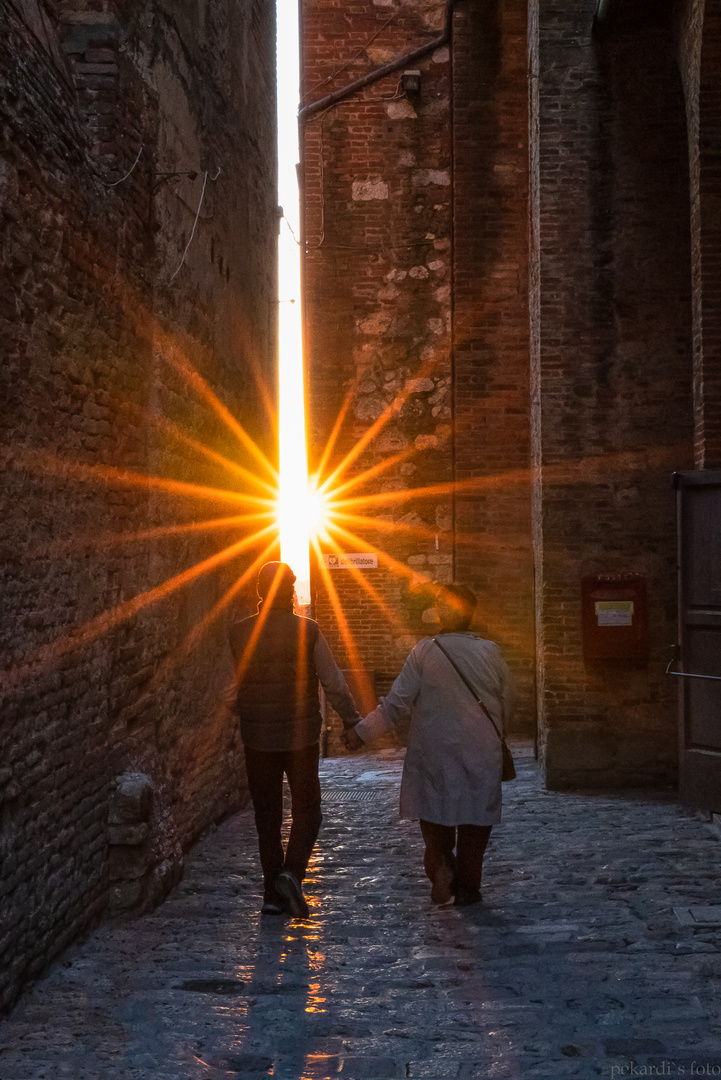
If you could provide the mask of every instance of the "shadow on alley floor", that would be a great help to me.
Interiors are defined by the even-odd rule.
[[[246,809],[205,838],[188,857],[184,882],[156,912],[136,922],[104,926],[60,961],[0,1027],[0,1080],[215,1080],[220,1077],[367,1080],[399,1078],[529,1078],[721,1075],[721,928],[684,926],[673,910],[719,903],[721,845],[715,833],[668,794],[547,793],[538,780],[530,749],[522,747],[518,781],[504,785],[504,823],[494,831],[486,865],[482,907],[436,909],[429,900],[417,823],[399,822],[397,810],[402,751],[385,751],[323,762],[324,822],[307,889],[313,915],[306,923],[258,917],[260,897],[252,814]]]

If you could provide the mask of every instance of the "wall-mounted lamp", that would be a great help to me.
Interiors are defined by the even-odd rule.
[[[401,80],[401,89],[406,95],[413,96],[420,94],[421,86],[421,74],[420,70],[407,70],[402,73]]]

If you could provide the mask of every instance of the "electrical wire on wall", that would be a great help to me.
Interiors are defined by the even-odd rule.
[[[200,213],[204,198],[209,174],[207,169],[204,174],[203,184],[201,193],[190,236],[184,250],[179,264],[177,268],[170,278],[168,284],[174,280],[184,264],[186,256],[194,237]],[[218,167],[215,176],[211,178],[211,182],[217,181],[222,168]]]
[[[128,172],[120,179],[114,182],[109,182],[101,181],[106,188],[116,187],[126,181],[133,173],[139,161],[143,151],[143,146],[141,145],[134,163]]]

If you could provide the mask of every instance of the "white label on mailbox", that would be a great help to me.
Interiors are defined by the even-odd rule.
[[[324,565],[330,569],[346,569],[350,567],[355,567],[363,569],[377,568],[378,564],[378,558],[376,554],[368,553],[354,553],[350,554],[325,554],[323,557]]]
[[[634,601],[622,601],[595,601],[595,609],[598,627],[621,626],[633,626]]]

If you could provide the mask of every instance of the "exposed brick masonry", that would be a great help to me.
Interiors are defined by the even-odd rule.
[[[132,533],[239,513],[238,504],[173,497],[92,469],[119,469],[237,490],[238,479],[188,446],[188,436],[246,465],[238,440],[178,374],[177,361],[186,356],[255,436],[269,430],[253,372],[272,382],[275,276],[273,26],[269,5],[196,5],[106,5],[60,3],[47,10],[28,0],[3,7],[0,40],[2,99],[0,158],[3,484],[2,593],[3,696],[0,759],[0,1005],[12,1001],[23,983],[107,908],[133,910],[156,901],[182,871],[182,852],[210,824],[244,800],[241,748],[223,697],[230,664],[221,620],[213,622],[188,651],[186,637],[235,579],[241,559],[125,619],[103,616],[196,563],[243,535],[239,527],[129,540]],[[107,822],[115,778],[129,772],[147,776],[147,804],[129,832]],[[190,235],[206,168],[210,174],[198,226],[184,266],[171,283]],[[142,145],[143,152],[130,178],[111,188],[129,171]]]
[[[542,678],[538,716],[547,780],[551,785],[672,778],[676,756],[675,686],[662,675],[675,634],[675,528],[670,473],[691,463],[690,292],[688,165],[683,95],[675,58],[669,7],[657,4],[622,5],[618,21],[594,34],[595,0],[574,7],[542,0],[533,16],[540,28],[537,49],[539,143],[533,154],[538,203],[534,274],[540,302],[533,325],[536,380],[535,452],[540,466],[536,507],[539,650]],[[585,573],[633,571],[646,576],[649,590],[650,663],[641,669],[585,664],[581,657],[580,579]]]
[[[454,362],[455,478],[461,483],[478,478],[482,484],[475,490],[460,490],[455,497],[456,547],[456,578],[471,585],[479,599],[478,621],[483,631],[502,646],[520,687],[516,729],[532,733],[535,713],[532,556],[530,532],[530,435],[528,287],[528,132],[526,70],[526,7],[495,0],[491,3],[461,3],[455,11],[453,26]]]
[[[450,321],[451,217],[449,54],[442,48],[421,61],[422,87],[418,99],[400,93],[398,72],[303,124],[302,137],[306,300],[312,456],[316,466],[347,395],[351,402],[327,473],[388,409],[389,420],[350,469],[349,476],[398,454],[403,456],[365,490],[384,493],[408,489],[408,497],[387,507],[357,510],[379,522],[345,523],[365,541],[362,547],[339,534],[337,539],[342,551],[381,549],[391,558],[362,576],[386,605],[385,613],[349,571],[332,572],[332,581],[358,651],[349,648],[324,585],[316,574],[316,614],[342,666],[370,671],[378,690],[388,686],[416,638],[426,630],[422,615],[432,602],[413,586],[427,577],[449,580],[452,574],[452,502],[450,493],[421,501],[413,497],[414,488],[452,480]],[[435,36],[443,24],[443,10],[426,0],[419,0],[394,11],[366,0],[350,13],[324,1],[303,4],[303,89],[308,102]],[[329,83],[324,80],[350,61]]]
[[[455,574],[475,587],[481,600],[480,627],[503,644],[523,686],[519,725],[532,726],[531,556],[529,536],[526,239],[526,153],[525,30],[523,13],[460,3],[454,16],[453,47],[436,50],[421,62],[421,96],[404,96],[394,74],[303,124],[303,186],[306,244],[305,275],[312,439],[317,462],[348,393],[352,401],[332,461],[337,462],[389,408],[390,420],[354,464],[350,475],[396,454],[404,455],[370,490],[408,492],[398,503],[369,510],[381,520],[353,530],[396,560],[362,575],[388,607],[384,613],[349,571],[334,572],[331,577],[358,650],[349,652],[322,580],[316,575],[316,613],[344,665],[374,671],[377,691],[387,687],[415,640],[429,632],[430,601],[423,580],[448,581]],[[430,39],[442,27],[443,9],[422,0],[399,8],[367,2],[348,13],[322,1],[303,5],[303,85],[308,102]],[[477,493],[454,496],[451,490],[420,500],[414,493],[423,486],[489,476],[490,484]],[[343,551],[358,550],[347,538],[337,538]],[[349,58],[348,66],[325,82]]]
[[[696,464],[713,465],[717,407],[715,346],[716,112],[715,4],[695,1],[614,5],[615,18],[596,26],[597,0],[570,7],[558,0],[509,5],[461,0],[454,8],[449,74],[443,54],[423,63],[420,101],[396,97],[387,78],[304,125],[308,346],[313,433],[320,449],[349,390],[352,408],[341,427],[336,460],[376,419],[409,377],[432,377],[450,373],[447,419],[427,415],[423,394],[404,407],[353,468],[373,463],[394,451],[424,448],[383,478],[383,485],[423,485],[443,475],[457,481],[456,497],[434,511],[453,535],[438,528],[438,559],[420,536],[374,533],[399,562],[439,581],[453,574],[473,585],[481,600],[480,626],[503,645],[521,684],[520,725],[532,725],[535,674],[541,751],[549,785],[670,781],[676,759],[676,687],[663,673],[675,635],[675,512],[670,473],[691,466],[695,428]],[[304,84],[310,101],[418,44],[429,29],[425,4],[366,3],[343,12],[323,0],[306,0],[304,7]],[[650,655],[647,667],[583,663],[580,579],[597,572],[642,574],[649,592]],[[428,627],[422,593],[413,594],[397,564],[365,575],[382,593],[396,621],[382,619],[347,571],[332,575],[360,650],[343,662],[393,674],[407,649]],[[426,280],[445,262],[449,327],[429,351]],[[431,500],[382,509],[388,519],[434,527]],[[412,258],[391,246],[415,237],[416,221],[439,254]],[[344,644],[324,589],[318,586],[318,615],[342,656]],[[424,203],[418,177],[438,175],[447,169],[448,185]],[[400,362],[400,349],[409,369],[381,395],[381,371]],[[450,146],[433,120],[435,108],[450,118]]]

